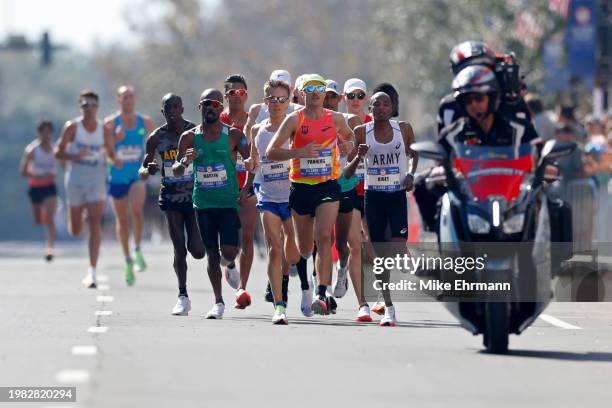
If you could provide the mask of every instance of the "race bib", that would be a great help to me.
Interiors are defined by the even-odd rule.
[[[365,176],[365,164],[363,160],[361,161],[360,161],[356,170],[355,174],[359,181],[363,181]]]
[[[288,166],[288,162],[276,162],[267,160],[266,157],[263,157],[261,163],[261,171],[263,176],[264,182],[271,182],[275,181],[288,180],[289,172]]]
[[[123,161],[123,162],[132,163],[140,162],[142,153],[142,148],[137,145],[123,145],[118,147],[116,152],[117,158]]]
[[[191,163],[186,167],[182,176],[174,176],[173,173],[172,168],[175,161],[169,160],[163,162],[164,172],[164,182],[169,183],[173,183],[190,181],[193,177],[193,163]]]
[[[228,181],[227,172],[223,163],[218,164],[200,165],[196,165],[196,179],[197,187],[205,189],[223,188],[228,186]]]
[[[239,152],[237,152],[236,159],[236,171],[239,172],[246,172],[246,170],[243,158]]]
[[[84,148],[88,149],[88,154],[82,159],[77,161],[79,164],[91,166],[97,166],[101,157],[101,151],[99,146],[91,146],[78,144],[76,147],[76,152],[80,151],[80,149]]]
[[[368,168],[367,175],[368,189],[378,191],[397,191],[401,190],[401,178],[399,170],[399,167],[383,167],[379,168]]]
[[[300,158],[300,175],[308,177],[327,176],[331,176],[332,172],[332,153],[331,149],[328,149],[319,151],[319,158]]]

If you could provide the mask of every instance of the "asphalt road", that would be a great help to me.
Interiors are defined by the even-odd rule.
[[[399,325],[393,329],[353,322],[357,306],[351,291],[340,302],[336,316],[304,318],[299,311],[299,279],[291,280],[287,326],[273,326],[270,322],[273,307],[263,301],[265,265],[260,259],[255,262],[249,286],[254,304],[245,310],[233,309],[233,292],[226,284],[224,291],[227,306],[224,320],[213,321],[202,318],[214,301],[202,261],[189,260],[188,286],[193,308],[188,317],[170,316],[177,294],[170,244],[143,247],[149,270],[137,275],[136,285],[128,289],[122,279],[122,258],[117,247],[105,242],[98,275],[108,277],[96,291],[79,286],[87,264],[83,246],[62,246],[54,263],[44,264],[39,244],[0,244],[0,386],[77,386],[77,403],[0,403],[0,406],[35,407],[238,407],[242,406],[435,407],[551,407],[606,406],[612,401],[612,303],[553,303],[524,335],[511,337],[511,353],[503,357],[482,352],[481,340],[461,328],[442,305],[435,303],[396,303]]]

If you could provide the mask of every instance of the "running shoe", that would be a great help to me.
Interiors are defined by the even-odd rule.
[[[235,265],[232,267],[226,266],[225,269],[225,278],[228,284],[234,289],[238,289],[238,288],[240,284],[240,276],[239,272],[235,266]]]
[[[348,285],[349,285],[347,277],[348,266],[340,267],[338,262],[337,275],[337,279],[334,285],[333,290],[333,296],[337,298],[342,298],[346,293],[348,289]]]
[[[276,305],[275,307],[275,311],[274,315],[272,319],[272,323],[276,325],[287,325],[288,321],[286,315],[286,309],[284,306],[280,305]]]
[[[379,315],[383,315],[385,312],[385,303],[381,301],[378,302],[377,301],[371,309],[372,312],[377,314]]]
[[[222,303],[216,303],[209,312],[208,311],[205,317],[207,319],[222,319],[223,317],[225,305]]]
[[[328,310],[328,314],[336,314],[337,306],[337,304],[333,296],[327,296],[326,298],[326,302]]]
[[[172,315],[185,316],[187,316],[189,311],[191,310],[191,304],[190,299],[186,296],[179,296],[176,304],[173,308],[172,311]]]
[[[271,287],[269,281],[268,283],[265,292],[264,298],[266,302],[274,303],[273,293],[272,292]]]
[[[147,267],[145,260],[140,249],[136,249],[134,253],[134,261],[136,266],[136,270],[139,272],[143,272]]]
[[[329,313],[326,298],[322,296],[318,295],[313,299],[311,306],[312,310],[313,314],[324,315],[330,314]]]
[[[356,320],[356,321],[361,322],[372,322],[372,318],[370,314],[370,310],[369,306],[367,304],[360,306]]]
[[[235,299],[235,303],[234,307],[238,309],[244,309],[250,305],[251,303],[251,298],[249,294],[246,290],[242,289],[239,289],[236,293]]]
[[[313,315],[312,306],[313,292],[312,288],[310,288],[306,290],[302,290],[301,306],[301,310],[304,316],[307,317],[312,317]]]
[[[128,286],[133,286],[134,282],[135,282],[134,269],[134,263],[131,261],[126,264],[125,272],[124,274],[125,280]]]
[[[297,265],[293,264],[291,266],[290,264],[289,275],[289,276],[293,277],[298,276],[298,272]]]
[[[395,327],[396,325],[397,320],[396,319],[394,306],[390,306],[385,308],[384,318],[380,320],[379,326]]]
[[[45,259],[47,262],[51,262],[54,258],[54,253],[52,249],[48,248],[46,251],[45,255]]]
[[[94,273],[90,267],[85,277],[83,278],[82,283],[84,287],[89,288],[95,289],[97,287],[95,274]]]

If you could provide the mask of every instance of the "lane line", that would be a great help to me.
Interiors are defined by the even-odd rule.
[[[107,284],[100,284],[96,286],[99,291],[106,291],[110,289],[110,286]]]
[[[99,311],[95,311],[94,314],[96,316],[110,316],[114,313],[112,311],[104,310],[97,310]]]
[[[114,297],[113,296],[109,296],[100,295],[96,296],[96,301],[99,302],[107,302],[109,303],[114,301]]]
[[[89,371],[85,370],[61,370],[56,375],[56,381],[60,383],[85,383],[89,382],[90,376]]]
[[[97,346],[93,345],[82,345],[78,346],[73,346],[70,352],[74,355],[96,355],[98,350]]]
[[[104,283],[108,282],[109,279],[107,275],[98,275],[96,279],[98,283]]]
[[[550,315],[544,314],[542,314],[538,317],[550,324],[557,327],[570,330],[580,330],[581,328],[577,326],[571,324]]]
[[[87,332],[92,333],[105,333],[108,331],[108,327],[98,326],[93,326],[88,328]]]

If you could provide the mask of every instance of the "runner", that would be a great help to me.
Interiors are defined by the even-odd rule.
[[[338,180],[341,190],[341,196],[338,217],[335,224],[335,244],[338,252],[337,279],[332,292],[334,297],[341,298],[346,294],[348,287],[347,269],[351,278],[359,307],[357,321],[366,322],[371,322],[370,310],[361,290],[361,246],[362,242],[361,227],[361,218],[358,208],[358,196],[355,188],[359,181],[356,175],[348,179],[341,175]],[[335,81],[327,79],[326,84],[326,92],[324,107],[336,112],[343,95],[338,92],[338,85]],[[348,154],[352,151],[354,146],[353,142],[339,143],[341,167],[345,168]],[[349,127],[354,129],[361,124],[358,115],[343,114]],[[330,301],[333,305],[335,301]]]
[[[30,199],[34,221],[38,225],[44,225],[47,231],[47,241],[45,253],[45,258],[48,262],[53,260],[54,254],[54,244],[56,237],[56,231],[54,217],[57,204],[57,194],[55,182],[56,172],[56,164],[52,142],[54,130],[53,123],[47,120],[41,120],[37,126],[38,137],[25,148],[20,165],[21,176],[27,177],[29,187],[28,194]]]
[[[294,95],[292,100],[292,104],[293,103],[300,106],[304,106],[305,104],[304,97],[300,90],[302,89],[304,78],[308,75],[304,74],[303,74],[299,76],[296,79],[294,86]],[[290,80],[288,84],[291,84]]]
[[[65,189],[68,208],[68,229],[71,235],[79,236],[83,228],[83,215],[86,211],[89,231],[89,258],[90,264],[87,274],[82,282],[85,287],[96,288],[96,268],[102,235],[101,226],[106,194],[106,166],[102,151],[104,150],[110,163],[116,165],[120,164],[115,158],[112,138],[104,133],[102,124],[97,118],[99,99],[98,95],[92,91],[85,90],[80,93],[78,101],[80,106],[82,115],[66,122],[55,148],[55,158],[66,162],[65,175]]]
[[[166,218],[170,237],[174,248],[174,270],[177,277],[179,293],[177,302],[172,310],[172,314],[187,316],[191,308],[191,303],[188,295],[186,283],[187,271],[187,250],[196,259],[202,259],[206,253],[198,228],[192,201],[193,185],[193,166],[187,169],[183,176],[175,177],[172,172],[172,166],[176,160],[179,138],[182,133],[196,126],[182,117],[184,111],[181,97],[170,93],[162,97],[162,107],[161,112],[166,120],[165,124],[153,131],[146,140],[146,153],[138,175],[145,181],[149,175],[154,175],[161,168],[162,179],[159,194],[159,205]],[[155,159],[159,153],[160,163]]]
[[[419,157],[410,148],[410,144],[414,142],[414,134],[409,123],[390,120],[394,111],[391,99],[387,94],[380,92],[373,95],[370,105],[375,121],[355,128],[356,140],[359,145],[358,154],[345,169],[345,177],[352,177],[359,162],[365,158],[366,178],[365,212],[370,230],[370,238],[373,243],[387,242],[385,234],[388,225],[391,231],[391,242],[406,242],[408,227],[407,203],[406,192],[411,191],[413,187],[414,175]],[[395,326],[396,322],[395,310],[388,290],[384,290],[383,295],[385,302],[385,313],[380,326]],[[411,168],[408,173],[407,157],[412,159]],[[389,279],[388,273],[382,276],[383,280]]]
[[[235,289],[246,289],[252,265],[254,253],[253,249],[254,231],[257,214],[256,206],[257,200],[252,190],[247,192],[247,197],[240,207],[239,212],[241,224],[241,249],[239,259],[239,273],[233,261],[225,267],[225,277],[229,285]],[[243,131],[248,119],[248,114],[245,110],[245,104],[248,96],[246,79],[241,75],[234,74],[225,79],[225,98],[228,103],[228,108],[223,111],[220,118],[223,123]],[[243,186],[247,177],[243,158],[236,150],[231,153],[235,161],[239,187]]]
[[[283,299],[287,302],[287,296],[289,280],[289,274],[295,275],[299,275],[302,293],[301,306],[302,313],[308,317],[312,316],[311,306],[313,295],[314,286],[308,281],[307,264],[306,259],[301,258],[296,265],[288,265],[283,260]],[[245,127],[245,134],[252,139],[251,127],[260,123],[269,117],[269,112],[268,105],[264,102],[252,105],[249,111],[249,120]],[[277,69],[272,72],[270,76],[270,80],[284,81],[291,87],[291,76],[289,72],[281,69]],[[265,301],[274,302],[270,285],[268,282],[265,292]],[[303,107],[295,103],[290,103],[287,107],[287,114]],[[261,173],[256,173],[254,180],[254,185],[261,184]],[[298,84],[303,75],[296,80],[296,84]]]
[[[290,86],[285,81],[269,80],[264,87],[264,100],[267,105],[270,117],[252,128],[251,158],[248,162],[250,172],[259,167],[260,183],[256,186],[257,200],[257,207],[260,212],[266,241],[268,248],[268,275],[275,306],[275,312],[271,322],[275,324],[287,324],[285,283],[289,280],[283,276],[282,265],[284,257],[287,264],[297,263],[300,258],[295,242],[293,225],[291,219],[291,212],[289,208],[289,160],[276,163],[268,160],[265,155],[268,144],[285,118],[291,92]],[[255,177],[252,172],[249,176],[251,180]],[[288,140],[283,147],[289,148]]]
[[[342,140],[354,140],[354,135],[341,114],[323,108],[325,88],[325,80],[316,73],[304,77],[302,91],[306,104],[304,108],[288,115],[267,148],[266,154],[269,160],[280,161],[291,159],[289,178],[292,182],[289,200],[300,254],[307,259],[311,256],[314,240],[318,249],[316,267],[319,277],[317,294],[312,303],[312,308],[315,314],[327,314],[329,309],[326,299],[327,286],[331,286],[332,264],[331,248],[333,228],[338,213],[340,194],[340,188],[336,180],[341,174],[338,146],[338,137]],[[291,140],[291,149],[282,148],[287,140]]]
[[[138,172],[143,159],[143,149],[146,136],[152,132],[155,127],[153,122],[150,118],[135,111],[136,98],[134,88],[130,86],[120,86],[117,92],[117,101],[119,105],[119,110],[106,118],[104,127],[105,133],[114,139],[114,147],[118,159],[117,164],[109,169],[108,190],[116,220],[116,233],[122,248],[126,263],[125,276],[126,283],[130,286],[134,284],[135,278],[133,273],[135,261],[137,270],[142,272],[147,268],[140,248],[144,218],[143,213],[146,195],[145,184],[139,180]],[[130,231],[129,226],[129,216],[131,210],[135,247],[133,259],[130,253],[129,242]]]
[[[186,170],[193,161],[194,177],[193,202],[201,236],[208,255],[208,273],[215,296],[215,305],[206,315],[206,319],[221,319],[224,313],[225,305],[223,300],[221,283],[222,277],[221,262],[227,265],[236,258],[239,248],[239,239],[240,219],[238,213],[238,205],[244,201],[251,186],[246,184],[239,192],[235,163],[232,158],[232,151],[237,150],[243,157],[248,158],[249,153],[243,132],[238,129],[231,128],[220,121],[220,115],[223,110],[223,94],[215,89],[207,89],[201,95],[198,107],[201,112],[202,123],[195,128],[184,132],[179,141],[179,149],[176,162],[173,166],[174,176],[183,176]],[[251,301],[250,295],[242,288],[236,292],[236,308],[244,308],[250,305]]]

